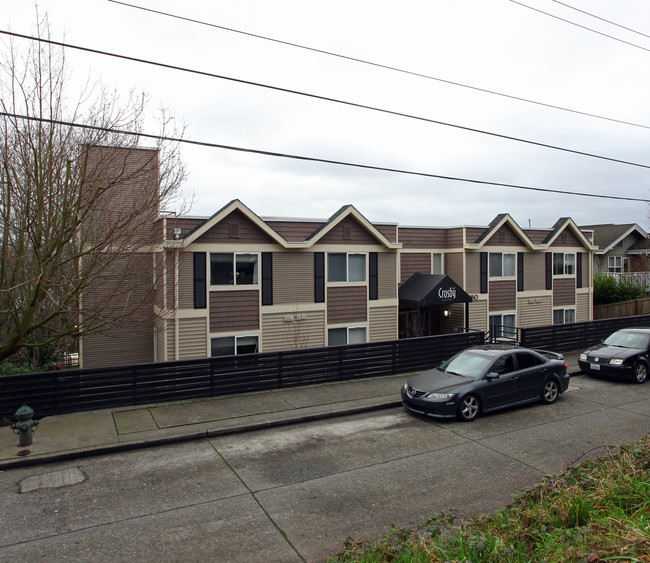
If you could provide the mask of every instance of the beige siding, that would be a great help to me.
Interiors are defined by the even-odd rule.
[[[441,326],[441,333],[446,334],[457,332],[457,329],[464,327],[465,323],[464,316],[465,304],[454,304],[449,307],[450,313],[448,317],[442,319]]]
[[[184,252],[179,255],[179,274],[178,287],[179,293],[178,297],[179,301],[179,308],[183,309],[192,308],[194,307],[194,254],[191,252]]]
[[[545,290],[546,286],[546,268],[545,253],[524,253],[524,291],[532,291]]]
[[[488,323],[487,304],[487,300],[481,300],[479,301],[473,301],[469,306],[469,328],[473,330],[486,331]]]
[[[287,304],[314,303],[314,253],[273,253],[273,304],[278,305]]]
[[[431,274],[431,263],[432,257],[431,253],[402,253],[400,256],[401,266],[400,285],[407,281],[414,273]]]
[[[278,313],[262,314],[262,344],[264,352],[271,352],[292,349],[320,347],[325,346],[325,313],[322,309],[317,311],[309,311]]]
[[[176,347],[175,349],[176,341],[175,327],[173,321],[166,321],[166,343],[165,341],[166,348],[166,355],[167,361],[173,361],[178,359],[176,356]]]
[[[575,278],[553,278],[553,306],[555,307],[569,305],[574,305],[576,302],[575,282]]]
[[[398,255],[395,253],[378,253],[378,299],[391,299],[397,297],[397,265]]]
[[[241,290],[239,291],[211,291],[209,300],[210,314],[210,332],[233,332],[243,330],[259,330],[259,290]]]
[[[463,283],[463,253],[445,253],[445,273],[462,287]]]
[[[480,253],[476,252],[469,252],[465,254],[466,273],[465,286],[464,288],[467,293],[474,294],[480,294]],[[459,283],[463,283],[459,280],[454,280]]]
[[[367,287],[352,286],[350,287],[330,287],[327,291],[327,324],[335,324],[355,322],[365,322],[367,319]]]
[[[586,322],[590,320],[590,313],[592,308],[591,304],[590,293],[578,293],[576,301],[576,322]]]
[[[521,297],[517,299],[517,326],[524,328],[539,326],[544,326],[552,324],[552,310],[551,295],[536,297]]]
[[[209,355],[207,347],[207,319],[203,318],[180,318],[179,323],[179,360],[206,357]]]
[[[397,307],[376,307],[369,309],[369,329],[368,342],[375,342],[397,339],[398,323],[398,314]]]
[[[516,283],[513,279],[512,281],[493,281],[489,282],[489,308],[490,312],[507,311],[515,310],[516,306]]]

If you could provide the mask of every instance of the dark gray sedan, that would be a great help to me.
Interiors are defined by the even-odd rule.
[[[559,394],[568,389],[569,377],[563,356],[556,353],[503,345],[486,345],[468,349],[454,356],[434,369],[426,371],[411,378],[406,382],[401,391],[403,405],[414,413],[437,417],[448,418],[456,417],[463,421],[471,421],[481,413],[538,401],[548,404],[554,403]]]

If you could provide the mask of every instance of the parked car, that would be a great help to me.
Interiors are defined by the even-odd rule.
[[[456,417],[462,421],[473,421],[479,414],[507,407],[540,401],[546,404],[554,403],[559,395],[568,388],[569,377],[563,355],[555,353],[528,349],[510,345],[485,345],[467,349],[457,354],[437,367],[414,376],[405,383],[401,391],[403,405],[411,412],[436,417],[449,418]]]
[[[581,353],[578,361],[580,369],[587,374],[608,376],[632,380],[637,383],[644,383],[647,378],[650,344],[650,328],[626,328],[613,333],[599,344]]]

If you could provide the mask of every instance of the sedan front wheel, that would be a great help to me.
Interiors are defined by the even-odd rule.
[[[556,380],[552,379],[547,382],[544,387],[542,392],[541,399],[544,404],[551,404],[555,402],[558,396],[559,392],[559,388],[558,384]]]
[[[461,403],[458,410],[458,417],[461,421],[468,422],[474,420],[478,415],[480,411],[480,403],[478,398],[473,395],[469,395],[464,398]]]
[[[647,365],[643,362],[640,361],[635,363],[633,370],[634,372],[634,381],[640,384],[645,382],[647,378]]]

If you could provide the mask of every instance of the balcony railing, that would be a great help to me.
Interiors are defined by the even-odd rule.
[[[636,283],[645,285],[646,289],[650,290],[650,272],[628,272],[618,273],[608,272],[607,274],[617,279],[618,283]]]

